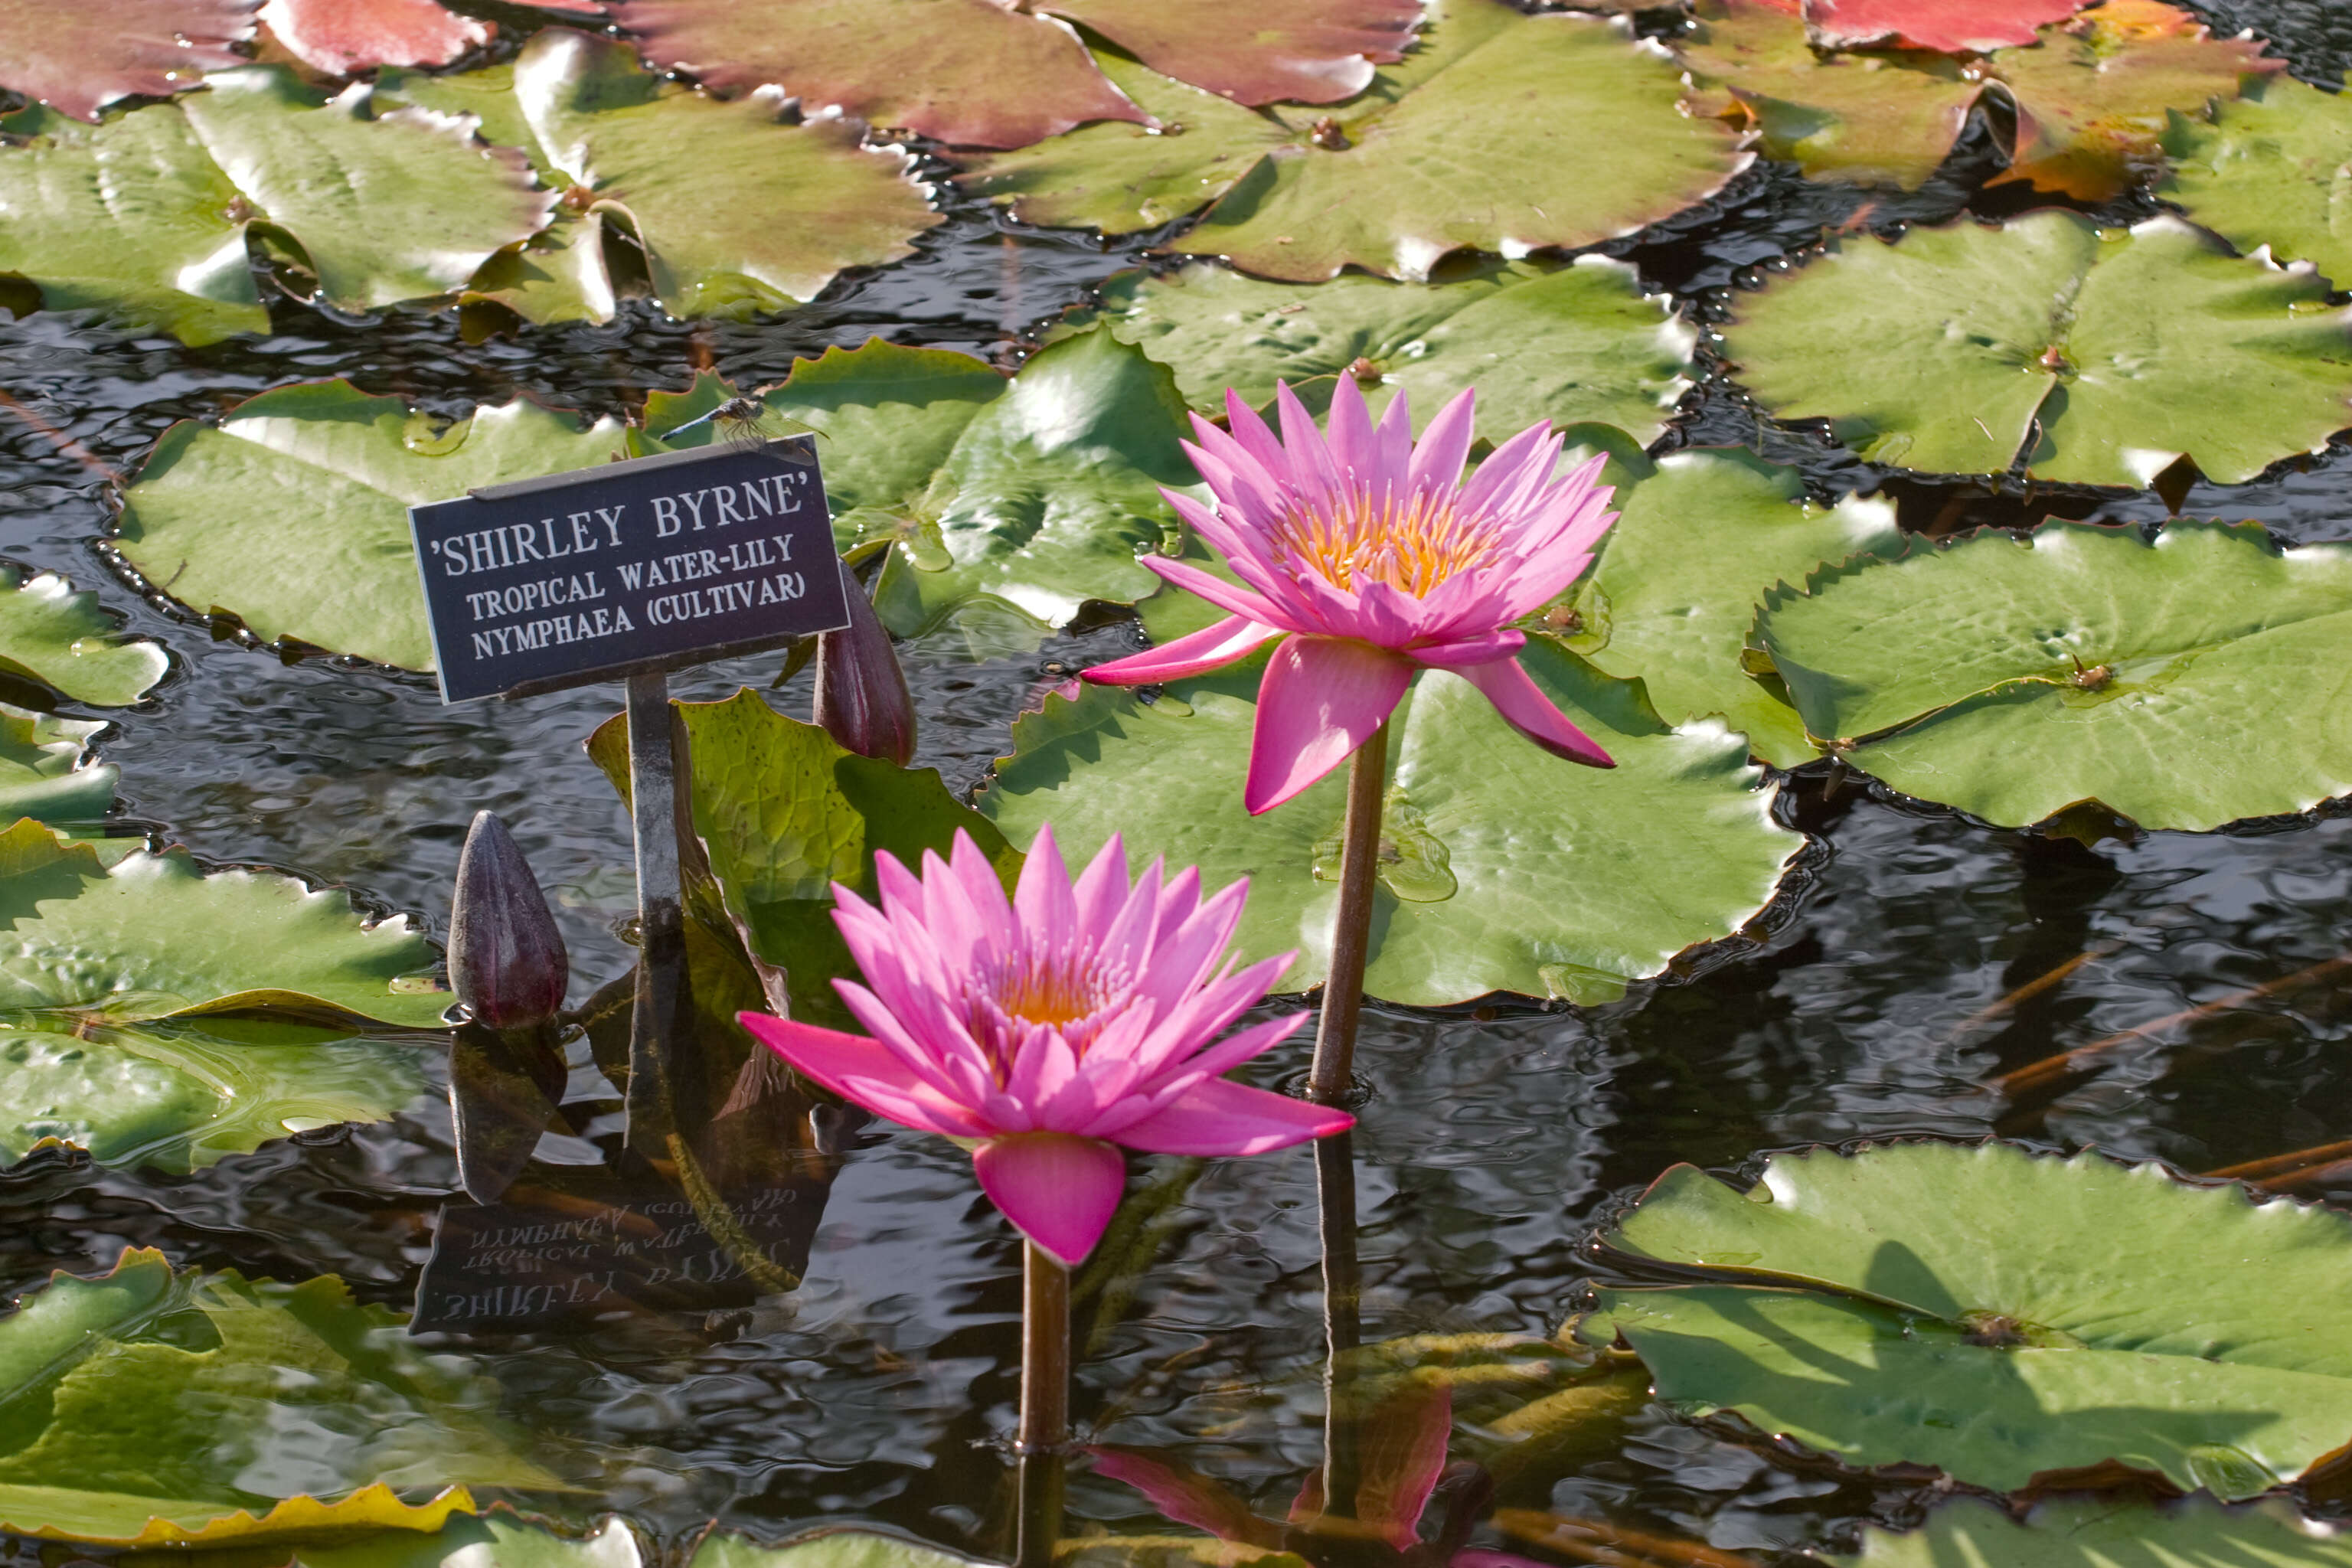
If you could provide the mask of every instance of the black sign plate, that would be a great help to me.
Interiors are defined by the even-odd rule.
[[[792,436],[758,447],[727,446],[674,453],[477,490],[463,499],[410,508],[445,703],[544,691],[759,650],[847,625],[846,605],[813,438]]]
[[[794,1281],[804,1272],[827,1191],[824,1178],[788,1179],[727,1198],[721,1234],[715,1234],[684,1194],[666,1187],[600,1196],[513,1194],[496,1205],[444,1207],[418,1290],[411,1332],[506,1333],[583,1327],[603,1319],[645,1311],[700,1311],[751,1305],[783,1278]]]

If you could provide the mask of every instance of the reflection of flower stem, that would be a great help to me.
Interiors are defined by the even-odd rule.
[[[1385,720],[1351,758],[1341,858],[1340,885],[1309,1088],[1311,1099],[1333,1105],[1344,1100],[1352,1079],[1352,1058],[1363,993],[1381,825],[1390,722]]]
[[[1318,1141],[1315,1146],[1320,1216],[1327,1356],[1325,1373],[1325,1450],[1322,1491],[1326,1510],[1343,1513],[1356,1494],[1358,1468],[1353,1412],[1341,1385],[1341,1361],[1360,1343],[1360,1274],[1357,1248],[1357,1217],[1351,1132],[1343,1131]]]
[[[704,1227],[761,1291],[772,1294],[797,1289],[801,1280],[770,1260],[699,1167],[681,1136],[673,1130],[664,1139],[679,1175],[681,1188]]]

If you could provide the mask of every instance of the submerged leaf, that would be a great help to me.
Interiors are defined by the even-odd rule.
[[[972,1560],[955,1556],[930,1546],[876,1531],[829,1527],[769,1547],[741,1535],[714,1531],[702,1538],[688,1563],[688,1568],[975,1568]]]
[[[119,616],[102,607],[97,593],[74,590],[69,581],[50,573],[29,574],[24,569],[0,563],[0,673],[38,682],[74,700],[102,707],[124,707],[137,701],[161,679],[170,666],[164,648],[151,639],[123,636]]]
[[[103,1024],[278,1006],[424,1029],[437,1028],[450,996],[429,981],[432,952],[403,915],[370,923],[341,890],[312,890],[292,877],[243,870],[202,873],[184,851],[131,854],[108,869],[87,846],[64,842],[28,819],[0,834],[0,918],[9,934],[0,952],[0,1011],[70,1011]]]
[[[876,899],[875,853],[885,850],[915,868],[927,849],[945,856],[961,828],[1010,877],[1019,861],[996,828],[949,794],[936,769],[912,771],[847,752],[819,728],[778,714],[748,688],[724,701],[677,703],[689,742],[692,818],[728,914],[751,953],[788,976],[794,1018],[855,1027],[830,983],[856,970],[832,921],[835,881]],[[626,716],[618,716],[600,728],[588,742],[590,754],[625,799],[627,794]]]
[[[406,508],[464,495],[472,488],[590,467],[627,454],[627,432],[609,419],[589,426],[524,401],[482,411],[429,439],[400,399],[367,396],[341,380],[281,387],[236,405],[215,428],[187,420],[168,429],[125,493],[118,547],[125,559],[163,590],[197,612],[233,614],[266,641],[287,638],[405,668],[430,669],[432,651]]]
[[[0,1463],[0,1531],[123,1545],[209,1544],[373,1525],[432,1531],[473,1504],[460,1483],[532,1489],[561,1488],[558,1479],[520,1454],[498,1416],[499,1385],[454,1358],[413,1349],[398,1314],[357,1303],[331,1276],[296,1285],[248,1280],[235,1272],[176,1272],[159,1251],[127,1250],[112,1273],[91,1280],[58,1273],[0,1323],[0,1408],[13,1438]],[[401,1502],[400,1491],[442,1494],[421,1509]]]
[[[1794,707],[1742,667],[1742,655],[1758,607],[1776,583],[1802,583],[1814,568],[1901,547],[1892,504],[1848,497],[1830,509],[1808,501],[1799,470],[1766,463],[1739,449],[1696,449],[1659,458],[1654,472],[1618,489],[1620,518],[1601,542],[1599,559],[1572,597],[1573,618],[1560,617],[1554,632],[1608,675],[1643,680],[1651,703],[1672,723],[1715,717],[1746,736],[1754,754],[1781,768],[1796,767],[1818,755]]]
[[[0,0],[0,89],[12,89],[71,117],[93,121],[102,105],[130,96],[165,96],[195,85],[204,71],[241,65],[244,60],[230,46],[252,37],[254,0],[87,0],[74,5],[56,0]]]
[[[1687,1164],[1666,1173],[1601,1245],[1619,1255],[1717,1276],[1721,1283],[1601,1289],[1598,1309],[1574,1326],[1588,1343],[1622,1339],[1649,1363],[1661,1399],[1692,1415],[1727,1410],[1856,1466],[1933,1464],[1966,1484],[2011,1492],[2042,1476],[2116,1463],[2234,1500],[2295,1479],[2352,1433],[2352,1326],[2341,1285],[2352,1262],[2352,1220],[2283,1200],[2255,1203],[2237,1185],[2188,1186],[2153,1164],[2126,1169],[2095,1152],[2060,1161],[2003,1145],[1913,1144],[1774,1156],[1747,1195]]]
[[[2040,822],[2077,803],[2094,801],[2147,827],[2207,831],[2232,819],[2301,812],[2352,788],[2352,545],[2319,544],[2281,552],[2259,527],[2175,521],[2150,544],[2137,531],[2051,521],[2021,543],[2006,533],[1981,532],[1943,548],[1915,539],[1894,559],[1831,568],[1767,598],[1755,632],[1813,736],[1893,787],[2009,826]]]
[[[1538,684],[1619,763],[1601,773],[1545,754],[1511,729],[1469,683],[1444,672],[1424,671],[1396,717],[1391,781],[1413,808],[1402,838],[1383,845],[1366,990],[1407,1005],[1451,1005],[1496,991],[1603,1003],[1692,945],[1728,936],[1765,906],[1802,839],[1770,821],[1772,791],[1746,762],[1747,745],[1712,724],[1676,730],[1659,723],[1638,691],[1553,648],[1532,643],[1522,659]],[[1021,845],[1050,821],[1066,855],[1082,858],[1121,832],[1131,858],[1201,867],[1204,886],[1249,877],[1252,889],[1234,947],[1252,955],[1302,950],[1277,988],[1299,991],[1323,983],[1338,882],[1318,876],[1318,858],[1343,817],[1345,781],[1338,773],[1263,817],[1244,813],[1241,789],[1255,718],[1256,663],[1214,677],[1171,683],[1156,703],[1096,686],[1014,721],[1014,754],[1003,759],[977,804]]]
[[[14,1163],[40,1146],[54,1144],[83,1150],[102,1165],[142,1165],[173,1173],[203,1168],[288,1135],[341,1123],[383,1121],[414,1102],[426,1087],[422,1049],[414,1039],[373,1038],[354,1030],[275,1019],[219,1017],[128,1025],[34,1016],[0,1027],[0,1164]]]
[[[1827,420],[1868,461],[1939,472],[2001,474],[2021,457],[2037,480],[2140,488],[2184,455],[2218,483],[2242,483],[2282,457],[2324,448],[2330,435],[2352,422],[2352,310],[2326,306],[2326,286],[2311,274],[2231,257],[2201,232],[2165,216],[2124,231],[2102,230],[2072,211],[2045,209],[1994,229],[1970,222],[1911,231],[1897,243],[1855,238],[1741,301],[1724,346],[1742,382],[1778,418]]]
[[[1352,274],[1314,287],[1265,282],[1205,263],[1171,274],[1121,273],[1103,285],[1099,304],[1073,321],[1105,320],[1113,333],[1174,368],[1178,385],[1196,411],[1222,418],[1228,387],[1263,408],[1284,380],[1318,406],[1339,374],[1355,370],[1375,416],[1398,391],[1410,395],[1417,428],[1465,387],[1478,391],[1478,435],[1498,443],[1538,421],[1612,424],[1644,446],[1657,437],[1684,391],[1693,340],[1666,297],[1643,295],[1633,267],[1590,255],[1567,267],[1492,260],[1446,271],[1429,284],[1395,283]]]

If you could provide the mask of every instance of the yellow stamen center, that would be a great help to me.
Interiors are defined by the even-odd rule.
[[[1296,573],[1305,571],[1342,590],[1356,591],[1365,583],[1380,581],[1420,599],[1459,573],[1486,567],[1499,554],[1497,542],[1482,520],[1463,517],[1448,494],[1372,495],[1360,491],[1347,498],[1336,510],[1327,506],[1296,506],[1270,531],[1275,557]]]

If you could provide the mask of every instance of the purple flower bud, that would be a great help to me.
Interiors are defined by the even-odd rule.
[[[850,624],[844,629],[819,635],[814,703],[814,719],[840,746],[860,755],[908,765],[916,749],[916,721],[911,696],[890,639],[859,584],[844,573]]]
[[[563,1005],[569,979],[568,955],[556,924],[529,865],[500,820],[486,809],[474,817],[461,857],[453,904],[447,960],[454,990],[478,1023],[500,1030],[533,1029],[554,1016]]]

